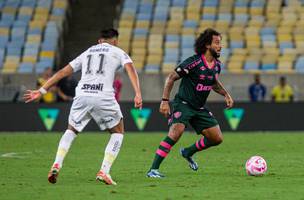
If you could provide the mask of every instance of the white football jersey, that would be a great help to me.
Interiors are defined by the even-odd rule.
[[[111,45],[107,43],[103,43],[91,47],[84,52],[79,56],[69,63],[72,67],[75,72],[81,70],[82,72],[81,78],[76,88],[76,96],[99,96],[111,98],[114,98],[114,90],[113,85],[115,73],[119,68],[124,66],[127,63],[133,63],[130,57],[121,49],[115,46]]]

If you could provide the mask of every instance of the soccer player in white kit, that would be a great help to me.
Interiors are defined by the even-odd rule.
[[[123,139],[124,128],[123,123],[123,117],[119,105],[115,99],[113,85],[115,73],[122,65],[125,69],[129,77],[135,93],[134,102],[136,108],[142,108],[142,100],[138,77],[137,73],[129,56],[121,49],[117,47],[118,41],[118,32],[114,29],[107,29],[100,32],[102,33],[97,45],[91,47],[84,52],[62,69],[56,73],[38,90],[28,90],[24,95],[24,99],[26,103],[33,101],[40,98],[42,94],[46,93],[49,88],[63,78],[77,71],[81,70],[81,78],[76,89],[76,94],[70,111],[68,128],[61,138],[54,163],[48,175],[48,181],[51,183],[56,183],[59,171],[62,167],[64,158],[77,134],[82,131],[89,121],[93,118],[101,130],[108,130],[111,136],[106,148],[104,158],[100,170],[97,174],[96,179],[110,185],[116,185],[110,175],[110,169],[119,152]]]

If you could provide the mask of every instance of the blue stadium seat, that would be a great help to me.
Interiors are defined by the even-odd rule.
[[[247,70],[258,70],[259,68],[259,62],[257,61],[246,61],[244,65],[244,69]]]
[[[217,7],[219,2],[217,1],[219,0],[206,0],[202,2],[202,6],[211,7]]]
[[[295,64],[295,69],[297,72],[304,73],[304,56],[300,56],[297,60]]]
[[[247,7],[248,5],[248,0],[236,0],[234,5],[236,6],[234,7]]]
[[[28,7],[35,7],[36,5],[36,0],[23,0],[21,4],[21,6]]]
[[[266,35],[272,35],[276,34],[276,29],[273,27],[263,27],[260,32],[261,36]]]
[[[34,65],[31,63],[22,63],[19,65],[18,72],[19,73],[33,73]]]
[[[266,71],[269,70],[274,70],[278,67],[276,67],[276,63],[271,63],[267,64],[263,64],[261,65],[261,69]]]
[[[218,20],[222,20],[230,22],[232,21],[232,15],[229,13],[220,13],[218,16]]]
[[[238,48],[243,48],[244,46],[244,41],[230,41],[230,47],[231,49]]]
[[[197,21],[193,20],[185,20],[183,23],[183,27],[190,28],[196,28],[198,25]]]
[[[187,3],[187,1],[185,0],[173,0],[172,2],[172,6],[177,7],[185,7]]]
[[[293,48],[293,42],[280,42],[279,44],[280,52],[283,53],[284,51],[284,49],[288,49]]]

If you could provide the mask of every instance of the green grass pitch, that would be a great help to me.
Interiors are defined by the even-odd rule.
[[[84,133],[78,136],[65,160],[64,166],[61,170],[57,184],[53,185],[47,182],[47,174],[53,161],[61,134],[57,133],[11,133],[0,133],[0,200],[32,200],[36,199],[43,200],[82,200],[99,199],[120,200],[151,199],[156,200],[197,199],[247,199],[267,200],[272,199],[304,199],[304,133],[299,132],[259,133],[226,133],[224,135],[224,143],[219,146],[198,153],[195,157],[200,167],[198,171],[194,172],[189,169],[187,163],[179,156],[179,148],[193,143],[199,136],[192,134],[185,133],[178,144],[174,147],[169,155],[162,165],[161,170],[167,177],[160,180],[146,178],[145,176],[154,156],[154,152],[165,135],[158,133],[127,134],[119,156],[112,168],[112,177],[119,184],[115,186],[107,186],[95,181],[95,176],[100,167],[104,149],[109,137],[109,134],[92,134]],[[268,173],[262,177],[251,177],[246,175],[244,165],[247,159],[254,155],[261,155],[266,159],[268,166]]]

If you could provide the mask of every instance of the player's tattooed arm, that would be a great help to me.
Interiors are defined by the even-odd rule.
[[[180,76],[174,71],[167,76],[164,87],[161,104],[160,105],[159,112],[165,116],[167,118],[170,113],[170,109],[169,102],[170,94],[172,90],[174,83],[176,80],[180,79]]]
[[[218,80],[216,80],[216,82],[213,86],[213,90],[219,94],[220,94],[225,97],[225,100],[228,108],[234,107],[233,106],[234,102],[231,96],[224,87],[222,83]]]

